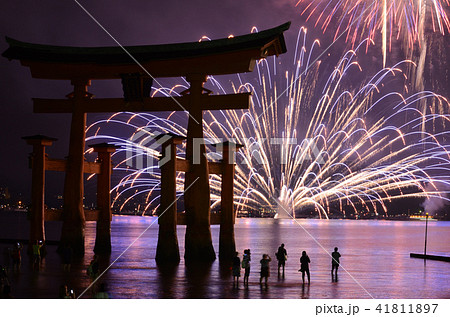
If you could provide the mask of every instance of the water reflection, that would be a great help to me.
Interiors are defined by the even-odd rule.
[[[330,220],[298,220],[304,228],[289,220],[275,221],[271,219],[236,219],[236,248],[241,256],[244,249],[251,249],[251,270],[248,288],[244,286],[242,269],[239,287],[232,287],[231,265],[217,261],[209,264],[193,263],[185,266],[184,259],[176,266],[157,266],[155,260],[158,227],[153,218],[127,217],[114,217],[112,224],[112,240],[113,252],[110,257],[100,257],[100,268],[111,266],[98,282],[106,282],[112,298],[369,298],[368,291],[374,298],[449,298],[450,273],[448,269],[448,263],[435,261],[424,261],[420,259],[410,259],[409,252],[423,252],[423,224],[409,222]],[[92,251],[95,240],[95,223],[87,223],[86,253],[84,258],[74,261],[70,273],[64,272],[55,246],[49,245],[47,255],[41,264],[39,272],[32,271],[25,254],[20,273],[10,273],[13,296],[17,298],[57,298],[61,285],[67,285],[79,295],[89,286],[90,280],[85,271],[93,255]],[[450,254],[450,222],[436,222],[429,225],[429,242],[428,249],[430,253]],[[317,245],[317,241],[330,253],[337,245],[342,256],[338,282],[332,282],[330,276],[331,260],[324,250]],[[299,260],[302,250],[306,250],[311,259],[311,285],[302,285],[299,270]],[[260,259],[264,253],[270,254],[273,260],[270,264],[271,272],[266,289],[259,284]],[[285,244],[288,255],[284,279],[277,276],[277,262],[274,254],[281,243]],[[184,227],[178,226],[180,253],[184,253]],[[212,226],[214,250],[218,250],[218,226]],[[130,247],[131,243],[151,225],[148,231]],[[92,298],[91,289],[82,298]]]
[[[310,284],[302,284],[301,289],[301,297],[302,299],[306,299],[310,298]]]
[[[179,281],[177,280],[178,270],[179,269],[178,265],[172,265],[167,264],[158,266],[158,294],[160,294],[160,298],[166,299],[169,298],[177,298],[177,292],[176,294],[177,285]]]
[[[185,298],[191,299],[194,298],[208,298],[210,294],[209,291],[211,287],[210,283],[212,282],[210,278],[212,263],[202,263],[190,262],[185,264],[185,278],[186,280],[184,284],[185,288],[184,289]]]

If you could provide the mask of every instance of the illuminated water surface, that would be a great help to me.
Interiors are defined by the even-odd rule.
[[[107,267],[108,263],[114,263],[100,280],[107,283],[112,298],[371,298],[450,298],[450,276],[449,263],[409,258],[409,252],[423,252],[425,223],[420,221],[326,220],[305,220],[240,218],[236,220],[235,232],[237,248],[241,256],[244,248],[250,248],[252,256],[250,282],[249,288],[245,288],[241,281],[238,288],[233,288],[230,266],[220,266],[218,260],[209,266],[200,265],[186,266],[183,260],[177,267],[156,267],[155,258],[158,227],[155,217],[115,216],[112,222],[112,234],[113,252],[110,259],[102,259],[102,266]],[[41,272],[31,272],[25,257],[21,274],[10,274],[15,298],[53,298],[58,296],[58,287],[67,282],[79,296],[90,283],[84,270],[92,257],[95,229],[95,223],[88,223],[85,259],[74,264],[71,274],[63,273],[54,246],[49,246],[49,253],[42,265]],[[427,253],[431,254],[450,255],[450,222],[429,222]],[[259,262],[264,252],[272,256],[271,271],[268,289],[259,286]],[[305,249],[311,258],[311,285],[302,287],[299,270],[299,256]],[[281,243],[285,243],[288,254],[285,278],[278,278],[276,260],[274,254]],[[331,253],[336,245],[342,255],[338,282],[331,282],[331,260],[325,250]],[[211,226],[214,248],[218,251],[219,226]],[[183,252],[185,227],[178,226],[178,235],[181,255]],[[58,227],[48,231],[47,238],[57,237]],[[93,295],[89,289],[82,297],[87,299]],[[26,228],[26,222],[20,221],[21,230]],[[118,256],[129,247],[122,257]]]

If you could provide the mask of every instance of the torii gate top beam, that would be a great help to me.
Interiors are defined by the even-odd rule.
[[[269,56],[281,54],[287,52],[283,34],[290,26],[290,21],[277,27],[259,32],[240,36],[209,41],[171,44],[138,46],[118,47],[79,47],[57,46],[34,44],[18,41],[7,37],[6,40],[10,46],[2,55],[7,58],[20,60],[22,65],[29,67],[33,78],[68,80],[76,78],[93,79],[114,79],[121,78],[121,74],[140,73],[145,74],[140,66],[129,56],[128,52],[154,77],[175,77],[193,74],[220,75],[247,72],[252,71],[256,60]]]

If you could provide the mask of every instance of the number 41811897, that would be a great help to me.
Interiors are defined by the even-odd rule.
[[[381,304],[377,305],[376,310],[380,313],[399,313],[403,314],[408,313],[435,313],[436,310],[438,306],[438,304],[385,304],[383,305]]]

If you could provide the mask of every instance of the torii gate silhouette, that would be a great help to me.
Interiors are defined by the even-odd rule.
[[[202,116],[203,110],[240,109],[248,109],[250,102],[250,93],[243,93],[227,95],[212,95],[203,87],[208,75],[221,75],[248,72],[252,71],[257,60],[270,56],[285,53],[286,49],[283,32],[289,29],[290,21],[277,27],[256,33],[209,41],[174,44],[119,47],[76,47],[41,45],[22,42],[6,37],[9,47],[2,55],[7,58],[20,60],[23,66],[29,67],[33,78],[63,80],[70,80],[75,90],[64,99],[43,99],[33,98],[34,113],[72,113],[69,153],[65,168],[63,227],[61,235],[61,243],[69,243],[77,255],[84,255],[84,244],[86,216],[83,206],[83,174],[86,168],[84,159],[86,119],[87,113],[131,111],[135,112],[158,111],[190,111],[187,131],[186,160],[189,166],[186,170],[184,199],[186,215],[185,260],[213,261],[215,257],[210,230],[210,196],[208,163],[204,154],[206,150],[204,145],[200,146],[200,164],[193,164],[193,147],[194,139],[203,139]],[[190,86],[184,95],[179,97],[150,97],[151,85],[155,77],[185,77]],[[91,80],[122,79],[124,98],[95,98],[88,90]],[[36,237],[43,236],[45,210],[43,205],[32,207],[33,219],[42,223],[33,225]],[[98,253],[110,252],[110,246],[96,248]],[[174,261],[173,257],[161,256],[161,262],[165,259]],[[36,141],[26,141],[37,146]],[[110,230],[110,226],[106,226],[106,231]],[[111,232],[104,232],[107,237]]]

